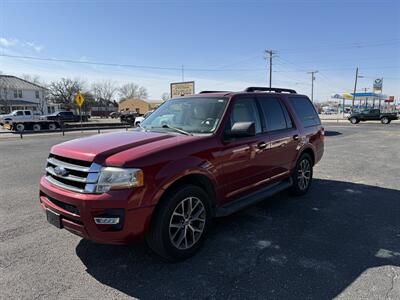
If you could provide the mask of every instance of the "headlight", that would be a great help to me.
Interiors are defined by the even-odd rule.
[[[104,193],[112,189],[122,189],[143,186],[144,182],[144,175],[142,170],[138,169],[128,168],[105,167],[101,170],[96,188],[96,192],[100,193]]]

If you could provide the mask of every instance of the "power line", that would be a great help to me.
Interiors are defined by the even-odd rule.
[[[293,48],[279,49],[280,52],[288,53],[293,52],[299,53],[300,52],[307,52],[307,53],[311,52],[330,51],[334,51],[350,49],[357,49],[373,47],[377,47],[389,45],[396,44],[400,43],[400,39],[396,38],[397,39],[393,39],[377,41],[370,43],[362,43],[364,42],[356,43],[350,43],[346,44],[346,43],[339,44],[327,45],[323,47],[303,48]]]
[[[85,61],[66,59],[47,58],[41,57],[26,56],[18,55],[0,54],[0,57],[4,57],[22,59],[41,61],[56,62],[70,63],[77,64],[83,64],[104,66],[119,67],[123,67],[141,69],[161,70],[180,71],[182,72],[182,67],[168,67],[156,66],[140,65],[126,64],[112,63],[89,61]],[[234,69],[211,69],[203,68],[205,69],[199,68],[185,68],[185,71],[213,72],[238,71],[264,71],[264,68]]]

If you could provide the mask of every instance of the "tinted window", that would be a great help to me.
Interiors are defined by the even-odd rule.
[[[25,115],[31,115],[31,112],[29,111],[25,111]]]
[[[289,100],[290,101],[298,116],[302,123],[304,127],[310,126],[317,125],[321,124],[317,113],[313,105],[309,99],[304,97],[290,97]]]
[[[22,116],[23,114],[23,112],[21,111],[17,111],[16,114],[18,116]]]
[[[283,103],[281,103],[282,108],[284,112],[285,117],[287,126],[287,128],[293,128],[293,124],[292,119],[288,111],[287,110],[287,109]]]
[[[285,119],[284,111],[280,103],[279,99],[270,97],[266,98],[261,98],[260,101],[263,111],[267,129],[267,131],[273,131],[285,129],[287,128],[286,117]]]
[[[256,129],[256,133],[261,133],[261,124],[258,111],[257,106],[253,98],[241,98],[234,102],[234,106],[232,112],[230,116],[230,124],[228,124],[227,130],[230,130],[234,123],[239,122],[254,122]]]

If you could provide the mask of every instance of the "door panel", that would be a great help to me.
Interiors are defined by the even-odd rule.
[[[290,171],[293,161],[297,155],[297,150],[300,138],[298,131],[294,126],[293,118],[290,115],[284,104],[277,96],[266,95],[258,97],[258,100],[262,109],[265,123],[265,130],[268,134],[270,142],[270,149],[268,152],[268,160],[273,164],[268,168],[269,172],[268,175],[271,180],[278,179],[282,176],[288,175]]]
[[[230,201],[244,194],[254,191],[268,182],[268,170],[271,166],[270,158],[267,154],[270,146],[270,142],[268,134],[262,132],[260,117],[260,113],[254,98],[248,96],[244,98],[238,98],[232,103],[233,107],[227,126],[226,134],[229,134],[229,128],[236,122],[255,122],[257,132],[256,136],[250,137],[235,138],[234,140],[228,140],[224,142],[225,146],[221,154],[224,160],[222,171],[224,177],[227,178],[224,188],[225,194],[225,201]]]

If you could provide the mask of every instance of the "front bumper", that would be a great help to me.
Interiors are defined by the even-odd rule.
[[[51,184],[42,176],[40,183],[40,201],[41,205],[44,210],[49,209],[56,213],[60,214],[62,227],[77,235],[87,239],[102,243],[117,244],[128,244],[142,237],[146,232],[155,206],[147,207],[140,207],[138,198],[141,193],[134,194],[132,190],[126,190],[112,191],[102,194],[82,194],[62,189]],[[118,226],[112,225],[105,225],[95,224],[94,217],[103,217],[116,212],[122,215],[121,222]]]

